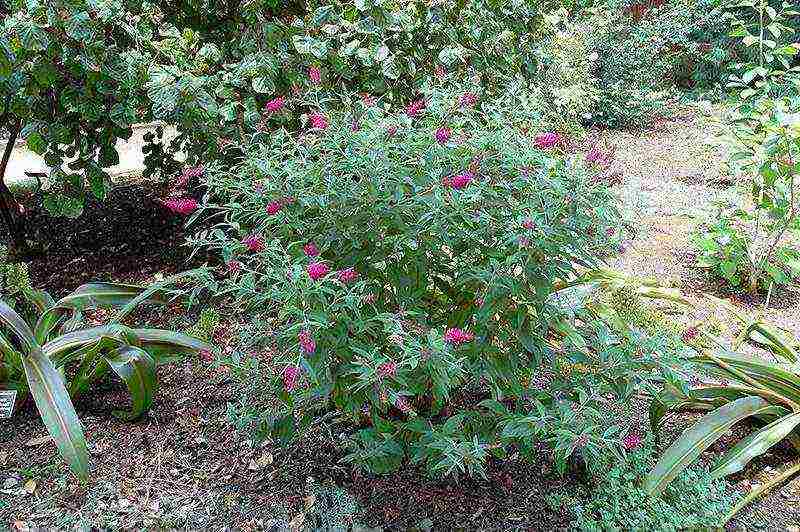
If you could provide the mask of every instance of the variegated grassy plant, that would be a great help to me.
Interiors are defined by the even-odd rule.
[[[84,433],[72,401],[77,396],[86,391],[112,371],[126,384],[132,399],[132,410],[114,412],[118,417],[129,420],[137,419],[150,409],[157,385],[156,366],[177,356],[212,348],[208,344],[189,336],[162,329],[131,328],[122,324],[122,320],[142,304],[163,304],[168,293],[164,288],[170,283],[199,272],[194,269],[147,288],[114,283],[91,283],[83,285],[57,302],[45,291],[28,289],[24,296],[38,309],[38,315],[26,321],[21,314],[0,299],[0,387],[17,390],[22,395],[31,394],[47,429],[53,438],[61,455],[76,475],[85,479],[89,473],[88,455]],[[83,312],[102,307],[119,309],[110,323],[99,327],[80,328]]]

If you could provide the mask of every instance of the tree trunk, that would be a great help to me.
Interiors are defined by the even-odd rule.
[[[11,250],[14,254],[25,253],[27,250],[27,245],[22,227],[15,215],[15,203],[11,194],[4,181],[6,171],[15,143],[17,137],[20,131],[21,124],[18,119],[15,123],[10,124],[9,129],[10,135],[6,145],[0,165],[0,216],[1,216],[10,236],[11,244]]]

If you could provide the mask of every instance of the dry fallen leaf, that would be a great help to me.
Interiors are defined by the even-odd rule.
[[[313,495],[311,495],[304,499],[305,503],[305,510],[308,511],[313,507],[316,500],[316,497]]]
[[[51,436],[47,435],[49,436],[45,436],[29,440],[25,445],[29,447],[39,446],[40,445],[48,442],[52,440]]]
[[[292,531],[300,531],[305,520],[305,513],[300,513],[294,518],[290,521],[289,526]]]
[[[8,461],[8,453],[5,451],[0,451],[0,466],[6,466]]]
[[[272,464],[274,460],[273,455],[269,452],[262,454],[262,455],[258,460],[257,464],[261,467],[265,467]]]
[[[35,480],[34,479],[30,479],[24,483],[23,489],[29,494],[33,494],[37,488],[37,484]]]

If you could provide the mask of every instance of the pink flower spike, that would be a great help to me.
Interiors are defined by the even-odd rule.
[[[198,208],[198,204],[196,200],[192,198],[175,198],[164,201],[164,205],[171,211],[176,214],[187,215],[192,213]]]
[[[353,267],[338,271],[337,273],[337,277],[342,283],[347,284],[351,283],[356,281],[358,277],[358,273]]]
[[[476,103],[478,98],[476,94],[472,92],[465,92],[461,97],[458,104],[462,107],[473,107]]]
[[[321,82],[321,72],[319,68],[313,66],[308,69],[308,77],[315,85],[319,85]]]
[[[556,133],[552,132],[548,132],[539,134],[535,137],[534,142],[535,146],[540,149],[548,149],[553,147],[557,145],[561,140],[560,136]]]
[[[301,348],[308,354],[313,354],[316,350],[316,344],[311,335],[309,331],[303,330],[298,334],[298,338]]]
[[[318,249],[314,243],[309,243],[303,246],[303,250],[304,254],[308,257],[315,257],[319,255],[320,253]]]
[[[426,107],[426,103],[424,99],[420,99],[409,104],[406,108],[406,115],[410,118],[417,118],[420,114]]]
[[[186,187],[191,179],[195,179],[203,176],[205,171],[204,166],[198,166],[194,167],[190,167],[186,168],[176,182],[176,187],[181,188]]]
[[[377,370],[377,374],[382,378],[389,378],[393,377],[396,373],[397,367],[397,363],[393,361],[389,361],[383,363],[378,366]]]
[[[315,262],[307,265],[307,272],[310,278],[315,281],[320,279],[326,276],[330,272],[330,268],[325,263],[319,262]]]
[[[447,330],[444,337],[445,341],[455,346],[458,346],[471,341],[474,339],[474,334],[470,332],[464,331],[459,328],[452,328]]]
[[[470,183],[475,177],[473,173],[467,171],[457,175],[451,178],[446,178],[442,181],[445,187],[450,188],[457,190],[463,189],[470,184]]]
[[[642,436],[635,432],[631,432],[625,436],[622,441],[624,448],[628,451],[634,450],[642,444],[643,440]]]
[[[266,103],[266,111],[271,114],[276,113],[280,111],[284,108],[285,104],[285,99],[282,97],[276,97]]]
[[[525,219],[522,224],[523,228],[530,230],[534,229],[535,227],[535,222],[531,219]]]
[[[264,240],[260,235],[252,234],[243,239],[242,243],[247,247],[249,251],[254,252],[259,252],[263,250],[265,246]]]
[[[329,124],[325,116],[320,113],[316,112],[309,115],[309,121],[312,128],[323,130],[327,129]]]
[[[699,336],[699,328],[692,326],[685,330],[682,336],[682,341],[687,344],[691,343],[694,340]]]
[[[435,138],[440,145],[446,144],[451,137],[452,133],[448,127],[441,127],[435,131]]]
[[[241,262],[235,260],[230,260],[226,265],[227,267],[227,271],[229,275],[234,275],[239,272],[241,271],[242,266]]]
[[[297,387],[299,378],[301,374],[301,369],[296,366],[287,366],[284,370],[283,375],[283,379],[284,387],[287,392],[293,392]]]
[[[277,214],[283,208],[283,204],[280,202],[276,201],[272,201],[267,205],[266,210],[267,214],[271,216]]]
[[[395,402],[394,406],[399,410],[405,414],[409,414],[412,410],[410,405],[406,399],[402,396],[398,396]]]

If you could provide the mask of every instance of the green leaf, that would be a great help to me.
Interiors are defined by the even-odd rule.
[[[108,307],[121,308],[148,290],[147,288],[131,285],[115,283],[88,283],[80,286],[70,294],[61,299],[49,308],[45,313],[40,316],[35,328],[37,341],[44,344],[48,337],[62,319],[70,312],[83,311],[88,309]],[[156,291],[151,293],[143,302],[154,304],[165,304],[164,293]]]
[[[27,136],[26,141],[28,148],[33,152],[40,155],[44,154],[47,148],[47,142],[41,134],[37,132],[32,132]]]
[[[47,430],[53,438],[61,455],[75,474],[82,478],[88,478],[88,454],[85,439],[81,425],[60,374],[40,348],[36,347],[22,359],[30,390]]]
[[[134,420],[139,418],[151,407],[155,390],[157,386],[156,365],[152,357],[143,349],[133,346],[121,346],[110,353],[106,360],[112,369],[125,383],[132,396],[132,410],[129,412],[115,411],[114,415],[126,420]]]
[[[46,32],[34,22],[26,20],[20,20],[16,28],[17,33],[23,47],[33,52],[45,50],[49,44],[49,38]]]
[[[649,495],[655,495],[661,492],[675,477],[695,460],[700,454],[717,440],[737,422],[748,417],[761,414],[766,410],[772,408],[770,404],[760,397],[746,397],[729,403],[707,414],[691,427],[684,432],[663,454],[645,480],[644,489]]]
[[[800,413],[795,413],[776,420],[742,440],[719,460],[710,474],[714,478],[720,478],[740,471],[754,458],[761,455],[788,435],[800,422]]]
[[[0,321],[6,325],[21,343],[25,351],[29,351],[38,346],[33,332],[29,326],[21,316],[4,302],[0,299]]]
[[[68,36],[77,41],[87,41],[91,39],[92,35],[91,28],[89,24],[90,20],[88,13],[84,12],[77,12],[66,22],[65,29]]]
[[[199,268],[177,274],[152,285],[144,290],[134,298],[127,302],[123,308],[116,315],[112,321],[119,322],[134,310],[141,304],[150,300],[152,296],[159,293],[163,293],[164,288],[183,279],[197,276],[204,272],[205,268]]]
[[[255,92],[262,94],[271,94],[275,92],[275,85],[273,81],[269,77],[263,76],[253,78],[252,83],[252,87]]]

